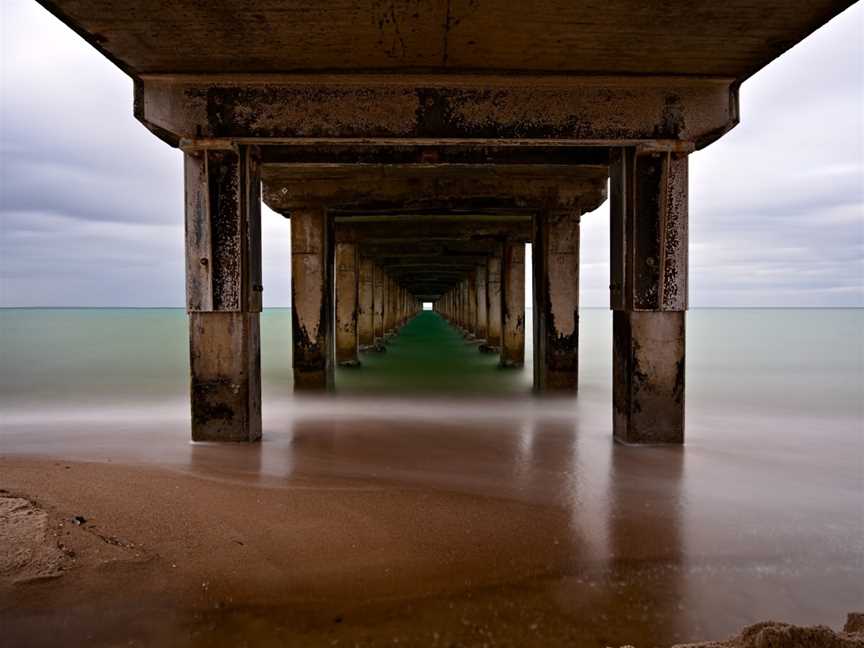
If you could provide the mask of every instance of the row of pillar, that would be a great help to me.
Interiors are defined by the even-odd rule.
[[[335,310],[336,342],[335,346],[336,362],[341,366],[359,366],[359,350],[381,349],[385,340],[392,335],[420,310],[422,305],[408,290],[401,286],[370,258],[361,257],[357,244],[338,242],[335,247]]]
[[[525,243],[507,242],[501,246],[501,250],[489,256],[487,260],[468,273],[467,277],[439,298],[434,304],[434,309],[449,321],[463,330],[468,337],[485,343],[482,349],[500,353],[502,367],[520,367],[524,365],[525,342],[524,259]]]
[[[682,443],[684,421],[685,314],[687,307],[687,154],[644,145],[611,149],[611,307],[613,311],[613,429],[616,440],[629,443]],[[215,142],[202,149],[185,149],[186,213],[186,279],[190,340],[192,435],[194,440],[257,440],[261,434],[261,396],[259,316],[262,306],[260,156],[257,146]],[[333,226],[322,206],[292,210],[292,299],[294,388],[325,388],[332,385],[335,337],[346,340],[339,357],[354,361],[361,337],[375,345],[421,307],[415,298],[357,255],[356,245],[334,245]],[[536,383],[543,388],[574,387],[578,364],[578,213],[550,212],[538,216],[534,236],[535,361]],[[500,257],[500,282],[497,256],[437,302],[437,311],[495,347],[499,310],[501,362],[515,367],[524,363],[524,244],[506,243]],[[334,318],[334,274],[348,296],[356,295]]]

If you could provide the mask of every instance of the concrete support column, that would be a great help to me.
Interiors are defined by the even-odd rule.
[[[579,266],[580,214],[578,210],[541,212],[535,216],[533,251],[534,388],[541,391],[561,391],[576,392],[578,388]]]
[[[378,344],[382,342],[385,334],[385,326],[384,322],[385,312],[386,288],[386,278],[380,266],[375,265],[373,271],[374,293],[373,302],[373,326],[374,344]]]
[[[466,284],[467,294],[467,330],[470,338],[476,338],[477,334],[477,288],[476,271],[470,271],[468,277]]]
[[[497,351],[501,345],[502,317],[501,263],[501,256],[493,255],[488,259],[487,266],[487,345],[491,351]]]
[[[358,327],[359,344],[361,349],[365,349],[374,346],[374,265],[371,258],[360,258],[359,282]]]
[[[485,341],[488,334],[487,288],[487,268],[485,263],[477,266],[476,275],[475,273],[476,283],[475,291],[476,295],[476,332],[477,338]]]
[[[321,206],[291,210],[292,267],[292,313],[294,390],[325,389],[333,385],[333,360],[332,353],[333,335],[332,290],[330,278],[333,265],[333,250],[331,230],[325,210]]]
[[[525,247],[524,243],[505,243],[502,266],[502,340],[501,363],[503,367],[522,367],[524,363],[524,348],[525,332],[524,327],[525,309],[524,294],[525,288],[524,284],[525,274],[524,261]]]
[[[613,427],[615,440],[625,443],[684,443],[685,314],[687,307],[688,239],[687,155],[653,149],[628,147],[613,150],[611,163],[611,306],[613,310]]]
[[[359,285],[359,269],[357,247],[354,243],[341,243],[336,243],[335,252],[336,346],[336,360],[339,365],[346,366],[359,366],[358,348],[359,344],[358,319]]]
[[[385,336],[390,336],[394,332],[395,326],[395,311],[396,285],[389,276],[386,279],[386,291],[385,314],[384,320],[385,324]]]
[[[261,404],[259,315],[262,303],[261,264],[260,164],[257,148],[246,146],[218,148],[185,152],[186,305],[189,318],[191,389],[192,439],[196,441],[257,441],[261,435]]]

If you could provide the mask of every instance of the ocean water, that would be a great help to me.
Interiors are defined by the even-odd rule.
[[[688,412],[748,411],[755,416],[778,415],[861,420],[864,377],[864,309],[707,309],[687,313],[687,388]],[[95,407],[186,403],[188,383],[188,352],[186,314],[180,309],[0,309],[0,405],[7,416],[44,414]],[[524,370],[498,371],[495,356],[469,352],[456,332],[419,330],[395,339],[389,354],[364,354],[364,369],[337,371],[337,390],[360,393],[429,395],[458,392],[506,397],[527,393],[532,389],[530,311]],[[268,309],[261,315],[263,407],[292,400],[290,309]],[[580,318],[580,397],[603,399],[611,393],[611,313],[604,309],[583,309]]]
[[[224,480],[289,489],[306,479],[334,479],[435,494],[445,493],[565,513],[561,527],[552,530],[574,548],[548,567],[551,580],[534,583],[549,608],[572,619],[618,619],[619,635],[597,634],[595,640],[648,645],[721,638],[763,618],[841,626],[847,612],[864,608],[864,310],[729,309],[691,310],[687,317],[687,426],[685,447],[637,448],[617,446],[611,439],[611,313],[601,309],[583,309],[580,318],[580,388],[578,398],[539,398],[531,395],[530,330],[524,370],[504,370],[432,313],[422,313],[380,354],[362,354],[362,368],[338,370],[335,395],[302,397],[291,394],[291,311],[273,308],[261,314],[264,440],[253,448],[189,442],[187,333],[185,312],[172,309],[8,309],[0,311],[0,457],[29,456],[154,465]],[[503,547],[512,540],[491,535],[482,542]],[[550,531],[538,529],[536,541],[542,545]],[[477,565],[480,574],[501,566]]]

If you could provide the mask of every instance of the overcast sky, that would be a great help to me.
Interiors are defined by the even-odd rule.
[[[184,302],[182,155],[153,136],[132,117],[132,81],[32,0],[2,0],[2,68],[0,80],[0,131],[2,190],[0,197],[0,306],[182,306]],[[691,306],[864,306],[864,81],[862,39],[864,16],[860,2],[746,82],[741,91],[742,123],[717,143],[691,157],[690,242]],[[582,219],[582,305],[608,305],[608,203]],[[289,223],[265,207],[263,228],[265,306],[286,306],[290,304]]]

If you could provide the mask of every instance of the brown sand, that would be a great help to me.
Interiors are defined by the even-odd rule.
[[[292,645],[315,646],[542,646],[669,645],[677,633],[678,596],[664,585],[667,576],[661,562],[626,559],[610,577],[587,562],[573,568],[572,557],[586,550],[564,532],[569,522],[560,508],[444,491],[384,485],[373,480],[293,477],[289,482],[207,470],[191,472],[152,467],[8,457],[0,459],[3,492],[0,501],[0,623],[9,646],[55,645],[60,635],[63,645],[174,645],[181,646]],[[849,646],[861,644],[827,638],[827,630],[813,630],[807,643],[745,638],[716,646]]]

